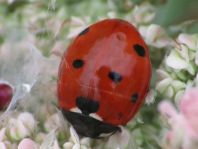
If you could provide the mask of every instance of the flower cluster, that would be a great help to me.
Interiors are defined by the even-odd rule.
[[[184,94],[185,90],[193,86],[197,86],[197,82],[198,64],[197,64],[198,35],[196,34],[192,35],[184,34],[180,34],[177,39],[175,45],[176,46],[171,47],[169,51],[167,56],[165,56],[164,61],[160,68],[157,70],[158,76],[158,80],[156,88],[163,96],[168,98],[175,99],[175,102],[179,102],[180,97]]]
[[[5,126],[1,128],[0,133],[0,148],[16,148],[17,145],[16,142],[21,140],[27,137],[31,137],[33,134],[35,130],[36,126],[36,122],[32,114],[25,112],[20,114],[15,118],[9,118],[7,121]],[[23,149],[21,147],[19,148]],[[18,145],[20,146],[22,145]]]
[[[198,144],[198,116],[197,118],[198,111],[198,107],[197,109],[198,103],[198,88],[192,88],[194,89],[189,89],[182,97],[180,100],[179,111],[177,111],[174,107],[170,102],[171,101],[165,101],[161,102],[159,106],[159,110],[162,116],[167,120],[169,127],[169,129],[165,130],[164,133],[164,139],[162,144],[161,144],[163,149],[196,149]]]
[[[61,145],[63,149],[78,149],[80,148],[85,149],[89,149],[90,147],[90,139],[88,138],[84,138],[80,139],[74,129],[71,126],[70,131],[71,137],[69,138],[67,142],[65,142],[67,139],[66,135],[70,136],[69,135],[68,132],[61,130],[62,126],[64,123],[61,123],[61,119],[60,118],[59,113],[55,113],[45,119],[43,126],[37,121],[31,113],[26,112],[20,113],[16,112],[13,116],[8,115],[7,119],[6,120],[7,122],[1,127],[0,132],[0,149],[13,149],[18,147],[18,149],[36,149],[41,148],[45,149],[48,148],[57,149],[61,149]],[[66,129],[68,126],[64,126]],[[62,144],[59,142],[63,142]]]

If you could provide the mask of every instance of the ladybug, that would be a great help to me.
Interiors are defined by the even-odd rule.
[[[149,54],[149,49],[138,32],[133,25],[123,20],[117,19],[105,19],[90,26],[81,32],[74,40],[63,55],[59,68],[58,83],[58,98],[59,106],[64,116],[80,135],[93,138],[98,138],[105,134],[112,134],[120,130],[120,125],[126,125],[134,116],[140,108],[143,103],[149,88],[151,77],[151,64]]]

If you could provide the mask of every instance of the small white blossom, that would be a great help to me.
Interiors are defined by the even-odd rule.
[[[173,98],[174,98],[176,103],[177,103],[181,102],[179,100],[182,95],[184,91],[189,89],[192,87],[197,85],[197,80],[196,78],[197,74],[196,61],[198,37],[197,35],[180,34],[177,39],[177,44],[174,45],[169,54],[169,55],[166,56],[162,66],[160,68],[157,72],[159,80],[158,81],[156,87],[156,89],[166,97]]]
[[[157,48],[163,48],[165,47],[174,45],[174,43],[172,39],[168,36],[164,29],[160,26],[155,24],[152,24],[148,26],[140,26],[139,29],[140,33],[145,40],[147,44],[153,46]]]
[[[150,22],[154,19],[155,15],[155,8],[151,5],[149,3],[145,3],[139,6],[135,6],[134,10],[133,11],[133,19],[136,23],[141,24],[149,23]]]
[[[167,66],[171,67],[172,68],[180,70],[181,69],[187,69],[188,67],[188,61],[187,61],[181,57],[177,51],[176,50],[172,50],[166,59],[166,61],[165,61]]]
[[[153,91],[152,88],[147,94],[146,99],[145,97],[146,104],[150,104],[155,102],[156,93],[154,89]]]
[[[156,86],[156,89],[162,93],[164,93],[170,84],[171,84],[172,80],[171,78],[167,78],[165,79],[164,79],[158,82]]]
[[[74,144],[71,142],[66,142],[65,144],[64,142],[63,148],[66,149],[72,149],[72,148]]]
[[[170,76],[166,71],[162,69],[158,69],[157,72],[158,79],[160,80],[170,77]]]
[[[36,125],[36,122],[32,114],[27,112],[22,112],[24,113],[19,114],[18,119],[20,121],[30,130],[34,130]]]
[[[25,112],[26,113],[22,113],[17,117],[19,118],[13,118],[9,119],[8,124],[6,127],[6,131],[9,139],[10,138],[11,140],[15,140],[17,141],[26,137],[31,136],[35,129],[36,124],[35,120],[32,115],[32,114]]]
[[[109,138],[107,144],[106,142],[106,147],[109,149],[122,149],[126,148],[131,147],[132,142],[130,132],[126,129],[122,127],[121,128],[121,132],[117,132]]]
[[[182,33],[182,34],[179,35],[177,41],[182,44],[184,44],[190,48],[190,49],[194,49],[194,50],[198,48],[197,46],[198,44],[197,38],[198,37],[187,34]]]
[[[32,140],[28,138],[23,138],[25,139],[21,140],[18,146],[18,149],[38,149],[39,148],[37,143]]]
[[[91,149],[89,148],[90,144],[90,139],[88,138],[84,138],[80,139],[77,133],[73,127],[71,125],[70,130],[70,134],[71,136],[70,141],[64,143],[63,147],[65,148],[63,149]]]

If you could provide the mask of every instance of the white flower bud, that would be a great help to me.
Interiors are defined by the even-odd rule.
[[[178,39],[178,42],[186,45],[191,49],[196,49],[197,47],[196,48],[197,44],[197,40],[194,36],[182,33],[182,34],[179,35],[177,41]]]
[[[71,148],[75,145],[71,142],[66,142],[65,144],[64,142],[63,148],[66,149],[73,149]]]
[[[185,83],[178,80],[173,80],[173,82],[171,84],[174,89],[176,92],[180,90],[185,88],[186,86],[186,84]]]
[[[170,76],[166,71],[162,69],[158,69],[157,72],[158,79],[160,80],[170,77]]]
[[[172,98],[174,95],[174,90],[172,86],[169,86],[166,91],[165,94],[168,98]]]
[[[107,148],[114,149],[118,148],[123,149],[127,147],[130,142],[130,132],[126,129],[122,127],[121,129],[123,130],[121,132],[117,132],[109,138],[109,139],[107,143]]]
[[[80,144],[76,144],[71,148],[74,149],[81,149],[81,148]]]
[[[80,144],[87,146],[89,146],[91,141],[90,138],[86,137],[85,137],[80,140]]]
[[[38,149],[39,148],[37,143],[32,140],[28,138],[23,139],[20,143],[19,142],[18,149]]]
[[[24,138],[31,135],[32,132],[28,130],[28,128],[19,120],[16,121],[16,126],[17,132],[16,132],[18,137],[21,139],[22,138]]]
[[[179,47],[177,46],[176,45],[174,50],[178,53],[179,57],[180,55],[185,61],[189,62],[190,60],[188,47],[185,45],[179,45]]]
[[[171,83],[172,81],[172,79],[171,78],[167,78],[163,80],[162,80],[157,83],[156,88],[160,93],[164,93],[164,92],[168,87]]]
[[[147,3],[144,4],[139,6],[136,6],[133,11],[134,22],[135,21],[137,23],[148,23],[153,20],[155,16],[154,7],[151,5]]]
[[[70,130],[70,134],[71,136],[68,142],[64,143],[63,148],[66,149],[88,149],[88,148],[90,145],[90,138],[84,137],[86,138],[83,138],[80,140],[78,135],[73,127],[71,125]]]
[[[8,126],[6,128],[6,133],[8,137],[10,140],[15,140],[13,141],[17,140],[21,140],[20,139],[18,135],[16,124],[17,124],[17,119],[11,118],[10,118],[8,122]]]
[[[19,115],[17,119],[13,118],[9,119],[8,124],[7,128],[6,126],[6,131],[8,135],[8,137],[12,140],[16,140],[16,141],[28,136],[32,135],[33,132],[35,128],[35,123],[36,123],[32,115],[32,114],[25,112]]]
[[[18,120],[22,122],[30,131],[33,131],[35,129],[36,123],[36,122],[32,114],[27,112],[23,112],[25,113],[21,113],[18,117]]]
[[[165,62],[167,66],[171,67],[172,68],[178,70],[183,69],[187,69],[188,65],[188,62],[184,61],[186,60],[184,59],[180,56],[179,56],[178,52],[175,51],[177,50],[172,50],[168,57],[167,57]]]
[[[145,99],[146,103],[146,104],[150,104],[154,102],[155,100],[155,98],[156,94],[154,90],[150,90],[147,95]]]
[[[148,26],[141,26],[139,29],[139,30],[141,34],[145,39],[146,43],[149,45],[151,45],[158,48],[162,48],[168,46],[174,45],[174,43],[172,39],[168,36],[164,29],[160,26],[155,24],[152,24]]]

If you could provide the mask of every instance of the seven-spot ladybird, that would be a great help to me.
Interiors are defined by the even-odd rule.
[[[128,121],[132,119],[142,104],[148,91],[151,77],[151,66],[148,48],[140,35],[133,25],[125,21],[118,19],[105,19],[107,20],[100,21],[88,27],[77,36],[64,54],[59,68],[58,89],[58,94],[59,106],[61,109],[65,118],[69,121],[76,130],[78,134],[89,137],[96,138],[101,136],[101,134],[111,134],[121,129],[118,125],[125,125]]]

